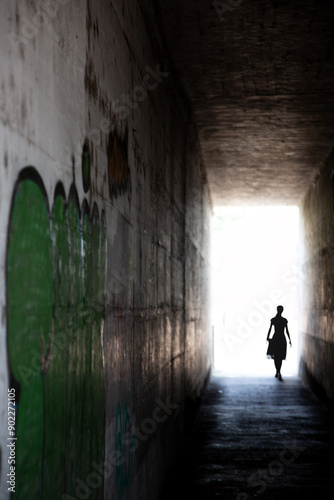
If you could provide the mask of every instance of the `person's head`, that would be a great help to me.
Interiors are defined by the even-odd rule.
[[[283,306],[279,305],[278,307],[277,305],[277,312],[280,316],[281,315],[284,309]]]

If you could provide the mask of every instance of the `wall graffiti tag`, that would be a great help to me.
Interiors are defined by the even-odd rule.
[[[89,475],[92,462],[101,463],[104,457],[105,406],[102,334],[105,312],[104,298],[106,275],[106,223],[104,211],[100,214],[96,204],[91,208],[85,200],[80,210],[76,188],[72,185],[67,201],[62,183],[56,186],[52,208],[50,207],[42,180],[34,168],[30,167],[23,170],[15,186],[10,215],[7,248],[7,342],[11,385],[16,388],[17,399],[16,498],[20,500],[58,500],[65,492],[75,498],[76,478]],[[94,490],[92,497],[97,500],[103,498],[103,487]]]

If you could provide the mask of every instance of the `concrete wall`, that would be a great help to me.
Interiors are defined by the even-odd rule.
[[[313,388],[321,396],[333,405],[334,399],[334,281],[333,279],[334,267],[334,184],[333,180],[334,164],[334,153],[332,152],[326,160],[318,176],[306,195],[301,208],[301,221],[302,227],[301,236],[303,240],[304,254],[302,258],[299,276],[302,283],[301,320],[302,343],[301,348],[301,375]]]
[[[0,167],[0,362],[1,498],[9,498],[9,466],[17,499],[157,499],[167,472],[182,442],[187,411],[200,398],[210,369],[211,355],[208,279],[210,201],[195,130],[191,127],[191,116],[159,36],[158,13],[151,11],[151,3],[94,0],[2,1],[0,7],[0,139],[2,159]],[[17,441],[8,440],[13,429],[14,416]],[[15,409],[8,428],[8,407],[11,411],[15,401]]]

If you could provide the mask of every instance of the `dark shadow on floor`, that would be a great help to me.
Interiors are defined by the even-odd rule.
[[[209,384],[192,430],[187,440],[184,452],[167,482],[161,500],[196,499],[209,500],[213,499],[236,500],[258,499],[267,500],[319,500],[333,499],[334,489],[334,446],[333,415],[322,402],[318,400],[299,378],[286,378],[281,382],[274,378],[226,378],[214,373]]]

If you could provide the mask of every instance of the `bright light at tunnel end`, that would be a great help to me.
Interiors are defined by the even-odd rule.
[[[283,316],[287,318],[292,342],[292,348],[287,347],[287,359],[283,361],[282,376],[297,376],[298,366],[298,345],[299,287],[298,276],[299,210],[297,206],[230,207],[215,207],[212,219],[211,244],[211,278],[212,314],[214,337],[214,368],[226,376],[271,376],[275,374],[274,362],[266,357],[267,345],[266,340],[271,318],[275,316],[277,305],[283,305],[284,309]]]

